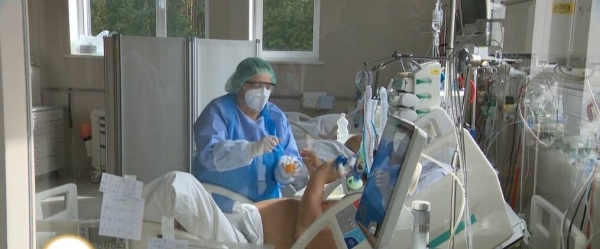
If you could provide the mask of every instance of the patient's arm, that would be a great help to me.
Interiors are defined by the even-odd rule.
[[[330,161],[319,166],[311,177],[303,195],[298,212],[295,237],[296,239],[300,237],[305,230],[326,211],[334,202],[323,202],[323,190],[325,185],[334,181],[339,178],[339,174],[335,169],[333,162]],[[326,227],[318,233],[316,237],[309,244],[308,248],[335,248],[336,246],[329,227]]]
[[[291,248],[297,238],[318,218],[330,207],[336,202],[334,201],[322,201],[323,189],[326,183],[330,183],[339,178],[339,174],[333,170],[333,166],[332,161],[319,166],[311,177],[301,201],[294,199],[279,199],[264,201],[255,204],[259,210],[263,224],[264,244],[275,246],[276,249],[282,248]],[[307,248],[335,248],[336,246],[330,231],[327,227],[321,231],[313,240]]]

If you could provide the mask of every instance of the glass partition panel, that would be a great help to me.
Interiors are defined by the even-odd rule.
[[[35,171],[35,207],[38,249],[58,236],[68,234],[84,238],[97,248],[114,247],[145,248],[149,237],[259,244],[290,249],[301,234],[314,232],[319,224],[332,223],[332,231],[359,231],[341,226],[357,226],[353,219],[359,203],[349,204],[343,185],[327,167],[353,172],[355,181],[365,181],[380,141],[396,139],[380,133],[389,114],[412,122],[427,133],[428,140],[410,194],[398,219],[392,248],[407,248],[423,227],[413,227],[413,201],[428,201],[428,245],[433,248],[508,248],[515,245],[534,248],[592,248],[600,246],[598,204],[598,177],[600,110],[600,31],[600,2],[589,0],[541,0],[535,1],[463,0],[452,6],[452,1],[340,0],[253,0],[81,1],[82,20],[71,16],[69,2],[57,3],[29,0],[29,26],[33,90],[32,134]],[[165,45],[157,37],[156,4],[165,5],[167,36],[222,40],[256,40],[257,55],[265,61],[251,60],[236,68],[201,72],[201,65],[217,66],[226,54],[194,48],[192,41],[179,38],[178,46]],[[61,49],[75,32],[70,22],[90,23],[91,34],[107,29],[153,41],[145,44],[132,42],[127,57],[115,56],[120,51],[108,43],[106,57],[67,57]],[[369,245],[369,230],[354,234],[316,236],[311,248],[330,248],[337,242],[351,248]],[[123,75],[106,65],[125,65],[126,60],[142,57],[136,51],[151,51],[145,60],[132,60],[135,68],[152,68],[142,62],[149,61],[180,76],[178,82],[195,82],[175,89],[163,74],[129,68]],[[200,231],[209,219],[200,210],[214,210],[215,219],[232,229],[207,234]],[[128,92],[126,100],[107,102],[119,82],[124,87],[159,83]],[[131,140],[127,145],[110,140],[109,126],[117,133],[133,129],[137,131],[119,137],[139,138],[143,146]],[[150,185],[154,177],[176,167],[184,172],[162,175],[162,181]],[[115,119],[141,117],[123,129]],[[184,113],[193,118],[170,124],[170,117]],[[157,128],[157,119],[175,128],[169,132]],[[131,163],[112,168],[110,162],[124,158]],[[174,64],[167,59],[183,50],[183,58]],[[174,109],[160,104],[170,100],[180,103]],[[148,76],[134,83],[122,76]],[[118,112],[122,106],[140,106],[125,113]],[[194,110],[190,103],[201,103],[204,110]],[[160,143],[143,142],[142,138],[158,138]],[[165,205],[163,210],[148,210],[151,205]],[[334,159],[336,165],[317,167]]]

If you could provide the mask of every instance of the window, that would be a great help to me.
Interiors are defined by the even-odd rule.
[[[273,61],[317,61],[319,57],[320,0],[255,0],[255,22],[254,32],[256,39],[261,39],[261,44],[259,52],[259,56],[265,59]]]
[[[205,13],[208,0],[168,0],[167,9],[167,35],[170,37],[178,37],[191,36],[203,38],[207,37],[205,33],[207,25]]]
[[[203,38],[208,36],[206,30],[207,25],[206,10],[208,5],[207,0],[132,0],[128,1],[114,0],[69,0],[69,11],[71,54],[82,54],[79,44],[93,42],[84,37],[96,36],[104,30],[117,32],[124,35],[135,36],[167,36],[180,37],[191,36]],[[95,53],[89,52],[90,55],[104,55],[101,48]],[[96,46],[102,46],[101,41],[96,39]]]

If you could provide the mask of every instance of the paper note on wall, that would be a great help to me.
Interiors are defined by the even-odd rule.
[[[103,197],[101,211],[99,234],[105,236],[135,240],[141,240],[141,236],[144,207],[144,199],[124,197],[117,195],[104,193]]]
[[[101,181],[99,191],[108,194],[120,195],[120,196],[132,198],[141,198],[142,191],[143,187],[143,182],[134,180],[136,179],[125,178],[105,173],[102,173]]]
[[[166,239],[152,238],[148,238],[147,244],[147,248],[150,249],[186,249],[190,246],[187,240]]]

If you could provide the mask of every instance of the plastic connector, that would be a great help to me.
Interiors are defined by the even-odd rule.
[[[337,166],[337,165],[341,164],[343,165],[347,164],[348,160],[345,156],[341,155],[337,157],[336,160],[336,168]]]

